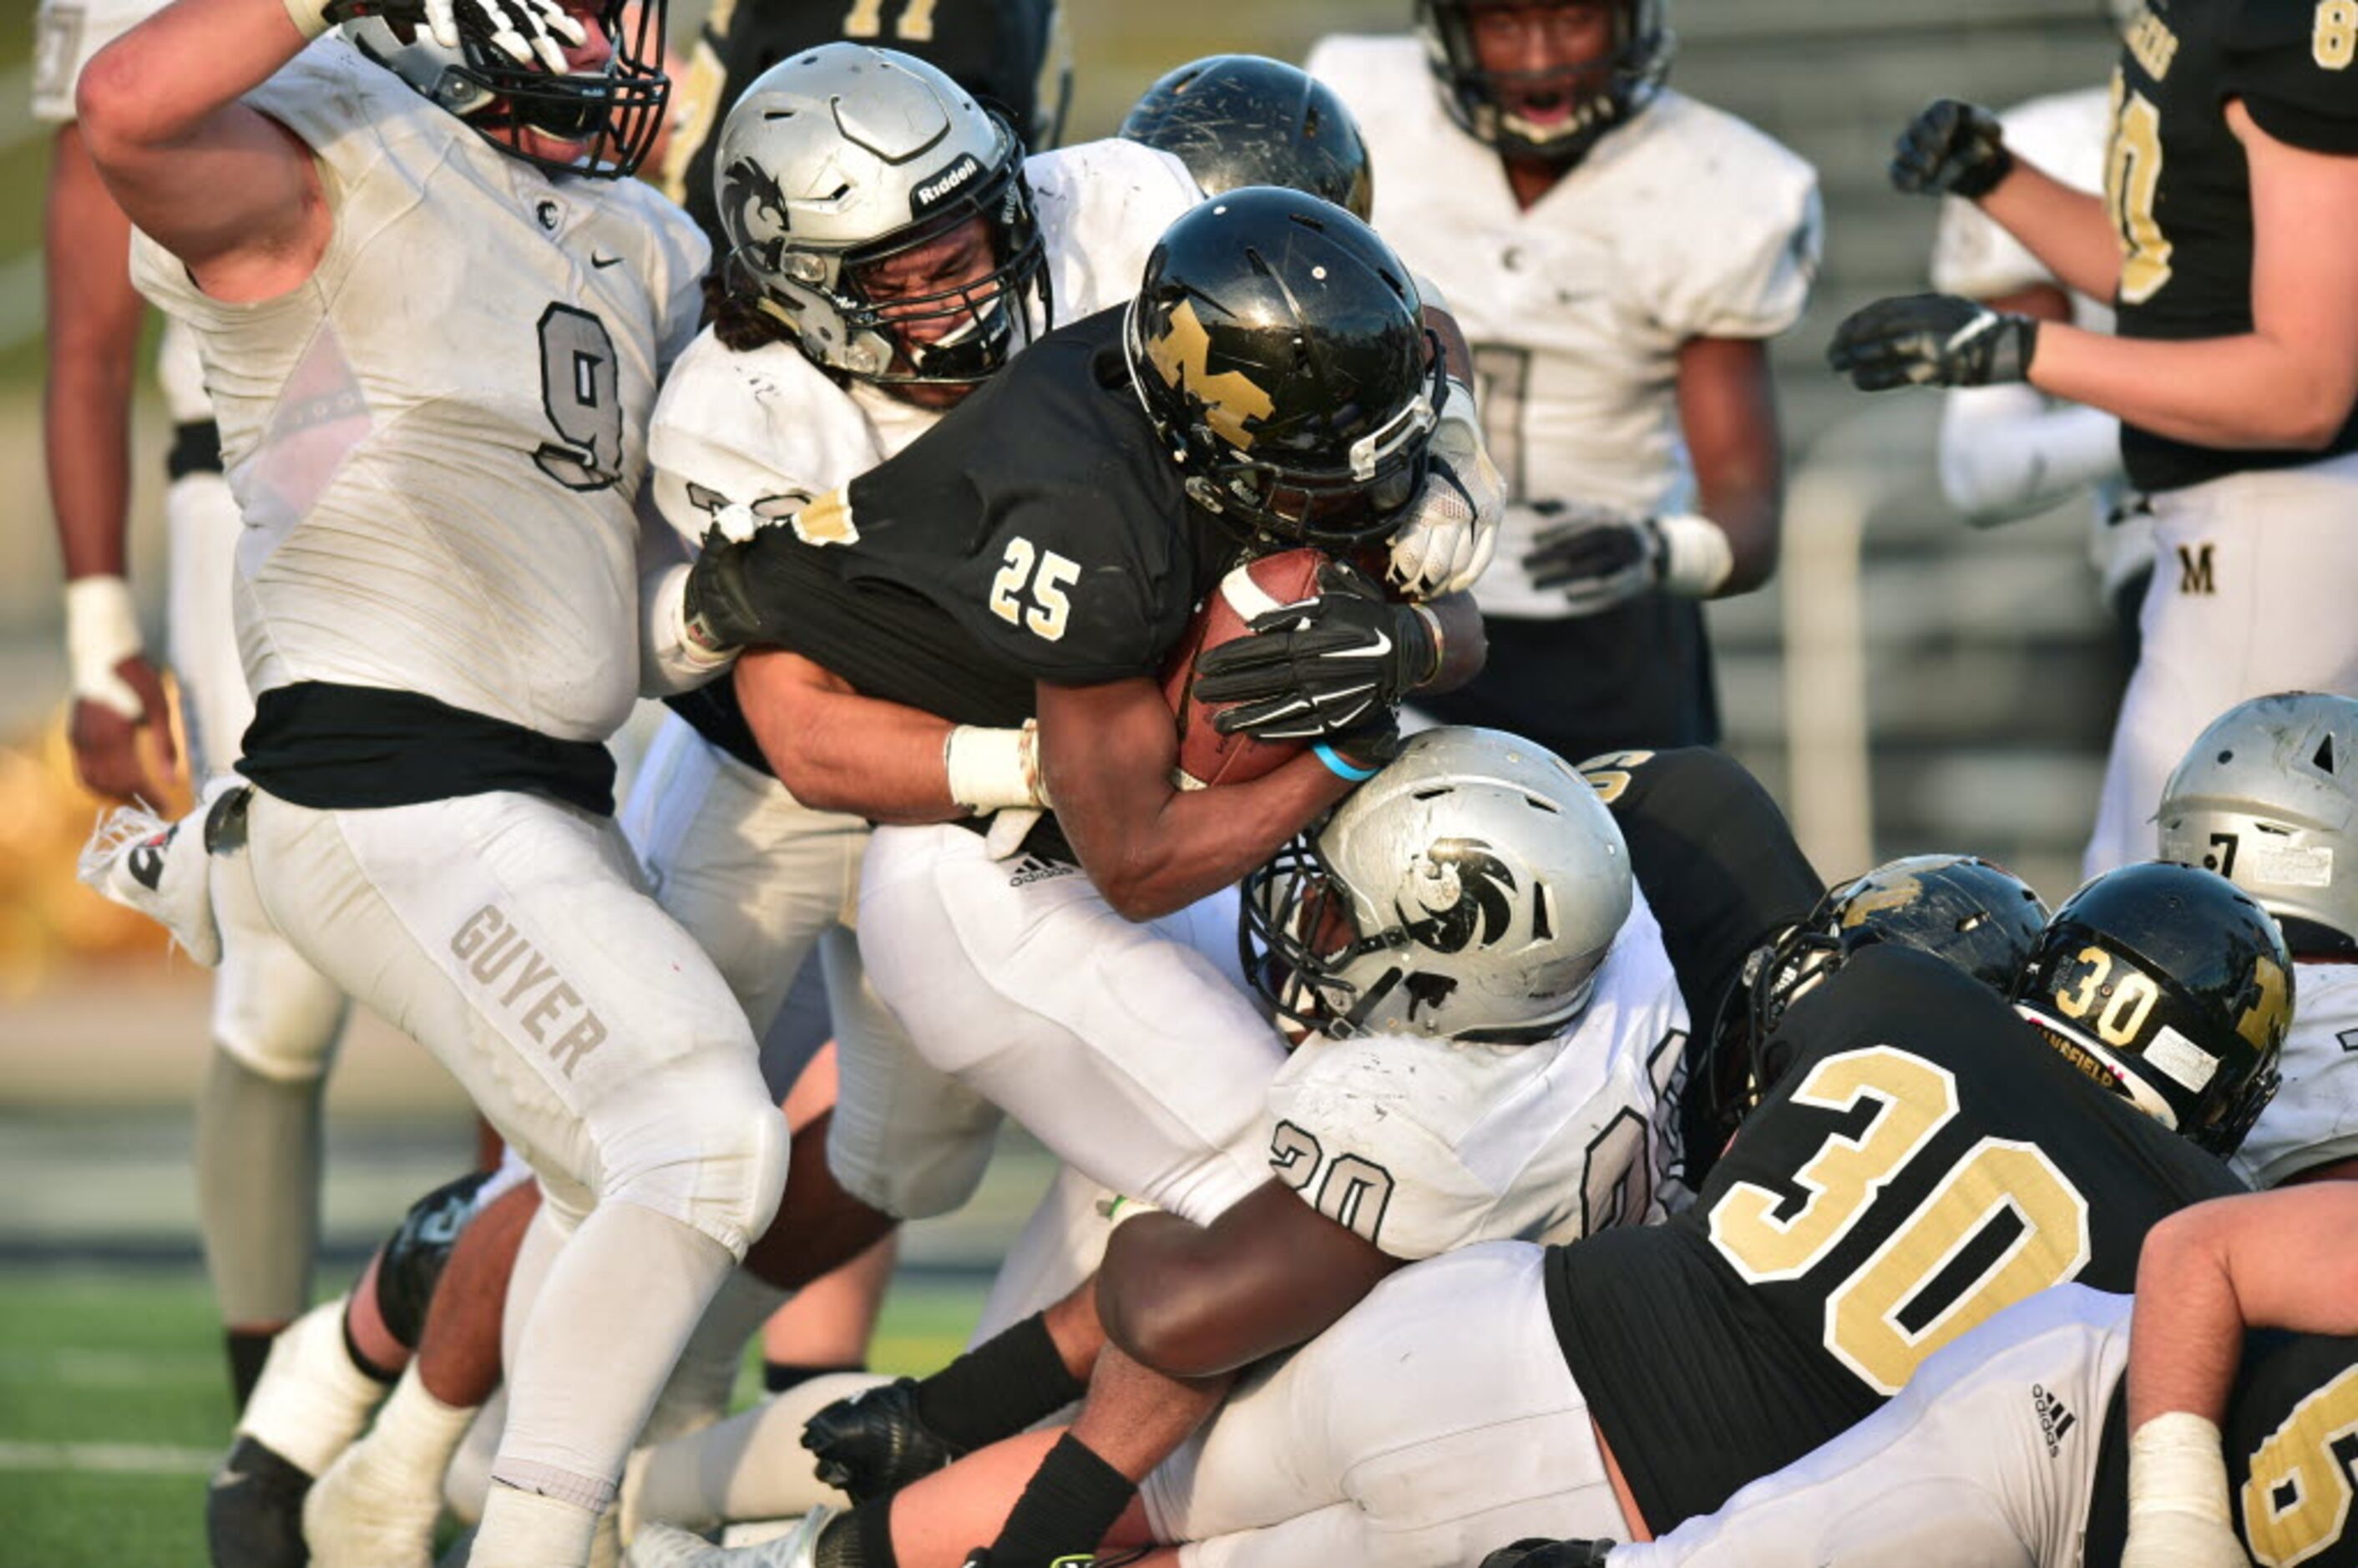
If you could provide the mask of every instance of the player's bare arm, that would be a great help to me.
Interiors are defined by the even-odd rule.
[[[2271,136],[2239,102],[2227,106],[2226,122],[2244,148],[2249,163],[2255,247],[2251,302],[2255,330],[2245,335],[2183,342],[2122,340],[2066,328],[2041,329],[2028,379],[2042,391],[2103,407],[2161,435],[2215,448],[2321,449],[2335,438],[2358,399],[2358,321],[2343,306],[2358,288],[2358,157],[2299,148]]]
[[[1309,1339],[1332,1324],[1401,1263],[1346,1227],[1319,1213],[1293,1188],[1274,1179],[1204,1227],[1159,1212],[1129,1221],[1113,1232],[1098,1278],[1098,1306],[1110,1342],[1147,1367],[1175,1379],[1199,1378],[1234,1370]]]
[[[1267,859],[1309,819],[1347,795],[1352,785],[1313,754],[1297,755],[1260,779],[1184,792],[1170,782],[1179,751],[1170,707],[1154,680],[1137,677],[1087,686],[1038,685],[1042,772],[1056,805],[1058,820],[1090,878],[1119,914],[1136,922],[1172,913],[1231,884]]]
[[[333,222],[310,150],[287,128],[237,100],[297,54],[308,40],[278,0],[178,0],[98,54],[81,78],[77,97],[79,118],[92,157],[129,220],[184,261],[200,289],[221,300],[243,303],[275,297],[308,279],[328,244]]]
[[[1709,596],[1726,597],[1758,589],[1773,574],[1778,557],[1783,492],[1783,466],[1776,403],[1764,341],[1697,337],[1680,346],[1677,374],[1679,417],[1699,488],[1699,510],[1725,532],[1731,557],[1729,569]]]
[[[130,387],[144,308],[127,276],[128,222],[103,184],[78,124],[58,129],[43,220],[47,322],[43,420],[46,469],[67,583],[68,641],[73,699],[69,732],[78,779],[93,793],[116,800],[161,795],[141,748],[144,740],[168,772],[178,759],[159,676],[144,654],[126,579]]]
[[[857,813],[874,822],[916,824],[954,820],[968,812],[953,795],[946,756],[960,727],[922,710],[862,696],[847,681],[807,658],[781,649],[760,649],[741,657],[734,672],[738,699],[766,760],[798,801],[813,809]],[[991,731],[1020,746],[1020,731]]]

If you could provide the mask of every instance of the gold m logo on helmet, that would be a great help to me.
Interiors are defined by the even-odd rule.
[[[2256,1050],[2265,1051],[2281,1041],[2288,1026],[2290,1010],[2286,972],[2270,958],[2263,956],[2255,961],[2255,977],[2260,995],[2237,1021],[2237,1033]]]
[[[1895,880],[1888,887],[1862,893],[1851,899],[1841,922],[1845,929],[1862,925],[1870,915],[1905,908],[1916,902],[1922,892],[1920,882],[1912,875]]]
[[[1173,311],[1163,333],[1147,345],[1147,357],[1167,385],[1192,395],[1206,406],[1205,421],[1214,432],[1242,451],[1253,446],[1254,435],[1246,428],[1246,420],[1267,417],[1274,409],[1274,400],[1242,372],[1208,373],[1208,336],[1190,300]]]

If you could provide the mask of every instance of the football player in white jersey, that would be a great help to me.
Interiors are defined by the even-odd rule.
[[[2216,870],[2244,889],[2277,919],[2297,965],[2293,1016],[2281,1060],[2282,1085],[2231,1161],[2239,1173],[2256,1188],[2326,1177],[2358,1177],[2358,700],[2327,694],[2296,693],[2257,697],[2229,709],[2201,734],[2165,784],[2159,816],[2159,858]]]
[[[79,778],[93,792],[111,800],[161,799],[139,751],[149,736],[168,768],[175,751],[163,691],[144,649],[125,576],[131,364],[145,313],[127,270],[129,224],[100,179],[74,119],[73,91],[83,66],[106,43],[157,8],[158,0],[47,0],[37,17],[36,117],[58,124],[43,226],[49,300],[44,417],[49,485],[67,574],[68,648],[74,701],[69,732]],[[306,1308],[319,1226],[321,1097],[326,1071],[347,1009],[342,994],[297,954],[239,887],[221,903],[222,953],[213,989],[211,1060],[196,1108],[196,1193],[208,1266],[225,1328],[233,1391],[241,1407],[259,1374],[273,1336]],[[230,560],[241,523],[222,470],[219,436],[189,333],[170,325],[159,349],[157,373],[175,429],[164,508],[168,536],[168,654],[178,683],[189,776],[200,784],[230,768],[252,709],[231,623]]]
[[[1378,169],[1373,219],[1412,266],[1441,287],[1472,342],[1490,449],[1510,486],[1500,566],[1481,585],[1494,653],[1483,678],[1429,709],[1448,722],[1494,726],[1530,736],[1565,756],[1716,741],[1720,725],[1698,600],[1757,589],[1774,567],[1780,509],[1782,461],[1764,341],[1790,327],[1805,305],[1818,254],[1821,214],[1810,166],[1752,127],[1661,85],[1673,47],[1660,0],[1419,0],[1419,37],[1330,37],[1307,62],[1357,113]]]
[[[707,679],[723,660],[689,643],[686,569],[640,567],[644,426],[661,373],[693,334],[708,248],[683,213],[627,178],[661,124],[663,8],[490,0],[351,21],[338,38],[309,0],[181,0],[110,45],[83,73],[78,102],[91,154],[135,225],[134,279],[196,331],[245,530],[238,546],[236,626],[257,709],[240,766],[254,788],[212,801],[202,827],[252,878],[271,921],[325,974],[428,1045],[541,1176],[547,1205],[570,1218],[507,1372],[511,1411],[473,1558],[480,1566],[582,1564],[633,1435],[705,1304],[776,1206],[786,1139],[741,1009],[697,944],[648,897],[610,815],[612,761],[602,744],[639,694]],[[184,869],[200,837],[194,817],[156,848]]]
[[[1169,1215],[1143,1214],[1115,1230],[1097,1294],[1115,1342],[1098,1358],[1088,1400],[989,1553],[994,1568],[1033,1568],[1095,1544],[1128,1504],[1137,1480],[1176,1446],[1248,1365],[1317,1336],[1401,1264],[1487,1239],[1563,1240],[1654,1214],[1673,1108],[1666,1091],[1686,1037],[1686,1009],[1613,816],[1578,773],[1530,742],[1497,732],[1444,728],[1422,732],[1317,830],[1248,879],[1244,896],[1254,985],[1303,1040],[1269,1088],[1269,1179],[1206,1227]],[[901,1527],[946,1531],[957,1504],[1004,1509],[1006,1474],[989,1468],[936,1485]],[[637,1562],[722,1562],[674,1531],[651,1530],[633,1548]],[[826,1527],[839,1541],[886,1529],[887,1496]]]

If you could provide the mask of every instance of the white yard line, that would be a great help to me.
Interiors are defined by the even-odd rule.
[[[156,1476],[200,1476],[211,1474],[219,1459],[213,1451],[186,1447],[133,1444],[0,1442],[0,1472],[91,1472]]]

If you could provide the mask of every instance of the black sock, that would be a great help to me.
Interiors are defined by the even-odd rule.
[[[1036,1314],[952,1361],[946,1368],[916,1384],[916,1411],[927,1430],[966,1453],[1019,1432],[1085,1395],[1087,1383],[1069,1373],[1047,1330],[1044,1314]]]
[[[1136,1486],[1067,1432],[1048,1453],[1024,1490],[990,1550],[990,1568],[1047,1568],[1062,1560],[1092,1556],[1098,1545],[1119,1520],[1137,1490]]]
[[[856,1507],[826,1523],[813,1545],[814,1568],[897,1568],[890,1525],[891,1498],[887,1496]]]
[[[867,1368],[865,1361],[847,1364],[820,1366],[765,1360],[763,1366],[763,1385],[766,1391],[773,1394],[784,1392],[815,1378],[830,1374],[864,1372]]]
[[[236,1411],[241,1414],[260,1378],[276,1331],[228,1329],[223,1334]]]
[[[400,1376],[399,1369],[387,1369],[377,1365],[362,1351],[352,1334],[349,1308],[339,1321],[344,1349],[352,1365],[371,1379],[388,1386],[397,1381]]]

